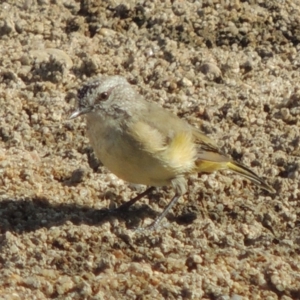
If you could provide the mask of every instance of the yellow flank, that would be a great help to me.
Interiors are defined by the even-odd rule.
[[[163,160],[168,161],[168,163],[172,169],[179,170],[184,173],[189,172],[193,169],[195,159],[197,154],[195,144],[194,144],[192,135],[187,132],[183,132],[177,133],[172,139],[169,144],[163,152]]]
[[[197,155],[196,151],[196,147],[193,141],[193,137],[191,133],[187,131],[183,131],[179,133],[175,134],[175,136],[169,138],[165,136],[157,129],[149,124],[142,121],[138,121],[131,125],[130,132],[131,136],[141,145],[140,147],[145,151],[160,160],[165,167],[170,170],[174,170],[173,177],[179,172],[185,173],[190,172],[193,168],[195,159]]]

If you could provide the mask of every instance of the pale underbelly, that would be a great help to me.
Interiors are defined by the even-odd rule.
[[[110,141],[97,140],[90,138],[91,143],[97,157],[109,170],[120,178],[131,183],[140,184],[151,186],[160,186],[169,185],[178,173],[161,160],[159,154],[154,158],[153,156],[146,152],[133,146],[130,142],[125,142],[116,135],[114,138],[110,137]]]

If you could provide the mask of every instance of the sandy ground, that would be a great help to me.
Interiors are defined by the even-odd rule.
[[[299,181],[300,151],[300,88],[300,1],[126,1],[58,0],[7,0],[0,4],[0,231],[0,299],[7,299],[244,299],[300,299],[300,189]],[[76,106],[76,89],[85,81],[99,74],[122,74],[150,101],[154,101],[184,118],[217,141],[224,151],[250,167],[268,181],[277,190],[275,195],[262,191],[241,177],[224,172],[194,175],[188,179],[189,190],[156,231],[136,231],[151,222],[162,210],[173,195],[172,189],[163,187],[139,202],[128,213],[114,214],[107,209],[120,205],[144,189],[119,180],[96,160],[86,137],[84,118],[69,121],[68,116]]]

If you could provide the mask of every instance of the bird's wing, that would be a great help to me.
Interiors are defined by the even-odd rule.
[[[200,148],[199,150],[212,152],[216,153],[220,153],[220,150],[215,141],[208,137],[196,128],[193,128],[193,133],[195,141],[195,142],[199,147]]]
[[[159,106],[155,103],[148,102],[143,99],[145,104],[143,108],[139,107],[139,111],[135,115],[131,117],[130,121],[130,125],[127,126],[127,130],[133,137],[141,142],[141,144],[146,145],[151,143],[157,150],[162,149],[168,146],[177,135],[185,134],[191,132],[189,124],[175,115]]]
[[[148,153],[148,155],[155,157],[162,161],[171,168],[176,169],[191,169],[197,155],[197,151],[195,146],[194,139],[193,130],[188,123],[166,110],[156,105],[151,103],[142,110],[139,110],[139,114],[132,118],[130,124],[127,125],[126,133],[130,135],[131,139],[140,150]]]
[[[154,153],[159,151],[163,151],[167,148],[179,157],[179,153],[187,153],[189,157],[195,148],[196,150],[196,159],[211,159],[217,161],[223,161],[229,159],[223,155],[215,142],[205,135],[199,130],[193,127],[184,120],[159,106],[155,103],[147,102],[143,99],[145,103],[144,109],[139,109],[139,113],[132,118],[130,126],[128,126],[127,131],[134,141],[138,142],[148,152]]]

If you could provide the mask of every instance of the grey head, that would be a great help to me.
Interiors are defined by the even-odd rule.
[[[117,97],[113,97],[113,94],[116,90],[129,88],[132,89],[130,85],[124,77],[120,76],[100,76],[84,84],[79,88],[77,93],[78,103],[78,108],[70,117],[70,119],[73,119],[84,114],[94,112],[99,109],[105,105],[104,103],[116,98]],[[122,96],[122,94],[118,97]]]

